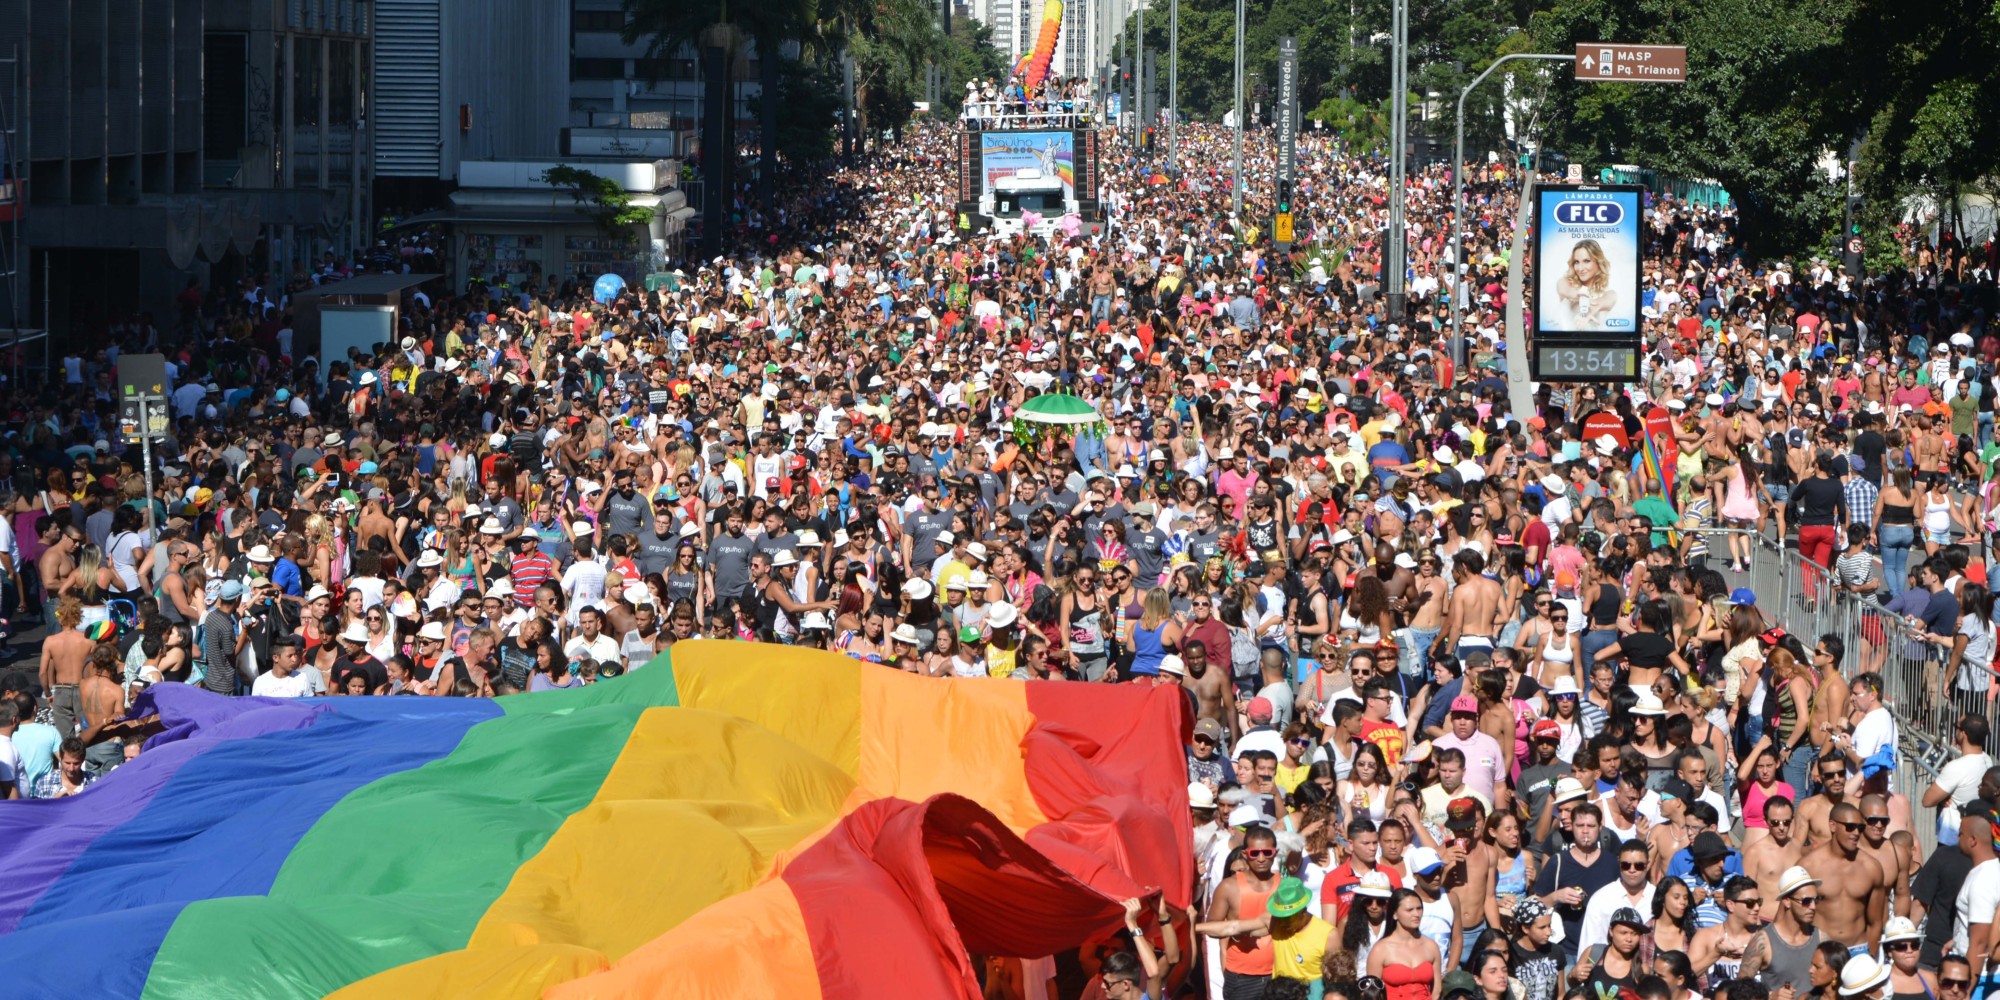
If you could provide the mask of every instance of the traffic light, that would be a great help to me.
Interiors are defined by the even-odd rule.
[[[1277,183],[1277,212],[1287,214],[1292,212],[1293,182],[1281,179]]]

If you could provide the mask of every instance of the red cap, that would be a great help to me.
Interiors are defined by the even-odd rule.
[[[1560,724],[1552,719],[1543,719],[1536,722],[1533,727],[1531,737],[1535,739],[1559,739],[1563,736]]]
[[[772,476],[774,477],[768,477],[765,484],[767,488],[776,488],[780,486],[780,481],[778,477]]]
[[[1273,717],[1274,709],[1271,701],[1267,698],[1260,696],[1251,699],[1247,705],[1246,712],[1252,722],[1269,722]]]

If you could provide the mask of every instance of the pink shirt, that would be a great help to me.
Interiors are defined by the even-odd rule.
[[[1503,784],[1512,762],[1511,755],[1504,753],[1496,741],[1482,731],[1475,731],[1471,737],[1461,741],[1452,732],[1433,741],[1433,747],[1456,747],[1464,753],[1466,760],[1466,770],[1464,785],[1483,795],[1488,802],[1493,802],[1495,789]]]
[[[1239,474],[1233,470],[1227,470],[1217,475],[1216,488],[1218,493],[1233,500],[1233,517],[1240,522],[1245,516],[1247,494],[1258,478],[1254,472],[1248,475]]]
[[[1775,783],[1771,794],[1765,793],[1753,780],[1749,786],[1744,802],[1742,820],[1745,827],[1765,829],[1764,804],[1768,799],[1777,795],[1781,795],[1796,803],[1798,799],[1794,790],[1788,783],[1781,781]]]

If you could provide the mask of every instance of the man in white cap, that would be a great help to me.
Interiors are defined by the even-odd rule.
[[[1749,939],[1736,978],[1755,978],[1774,993],[1789,986],[1793,996],[1803,996],[1812,989],[1811,970],[1813,955],[1823,938],[1817,926],[1822,883],[1803,867],[1794,866],[1784,872],[1775,888],[1779,903],[1777,917]]]

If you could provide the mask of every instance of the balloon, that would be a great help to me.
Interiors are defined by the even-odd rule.
[[[608,303],[617,298],[625,287],[625,280],[619,275],[615,273],[607,273],[596,279],[593,288],[593,298],[599,303]]]
[[[497,323],[497,314],[489,313],[486,317],[486,322],[489,324]]]
[[[1041,27],[1035,45],[1029,55],[1029,60],[1023,78],[1024,86],[1030,90],[1038,87],[1045,77],[1061,30],[1063,7],[1061,0],[1046,0]]]

